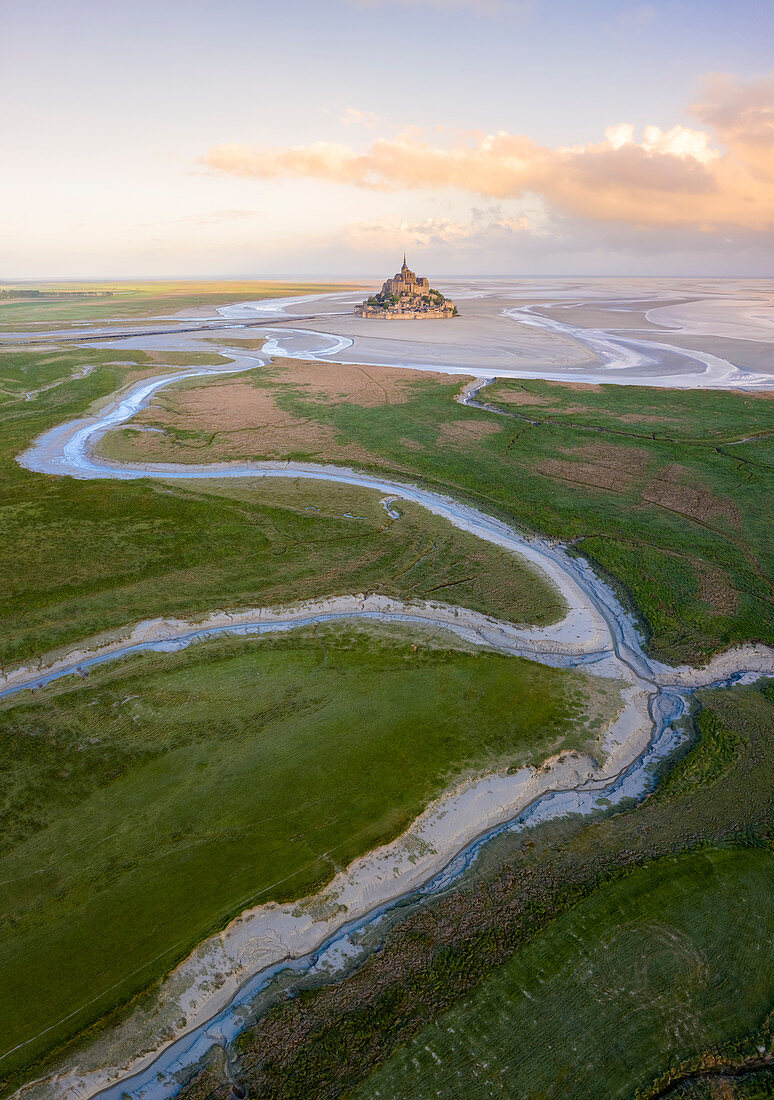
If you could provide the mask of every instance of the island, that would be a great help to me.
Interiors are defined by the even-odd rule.
[[[381,292],[355,307],[354,312],[356,316],[367,318],[398,319],[435,319],[456,317],[458,313],[456,305],[437,290],[431,289],[427,278],[418,276],[408,268],[405,254],[400,272],[383,284]]]

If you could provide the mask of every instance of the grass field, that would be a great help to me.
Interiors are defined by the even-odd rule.
[[[0,602],[0,663],[8,664],[147,617],[205,613],[215,608],[263,606],[341,593],[382,592],[391,596],[438,599],[518,620],[545,622],[561,617],[561,604],[553,589],[517,559],[458,530],[418,508],[401,508],[402,518],[393,522],[378,502],[378,494],[340,486],[282,483],[165,485],[155,482],[82,481],[35,475],[19,467],[14,459],[41,430],[73,417],[141,370],[160,369],[143,353],[70,349],[0,353],[0,382],[7,394],[0,408],[0,475],[4,484],[0,516],[0,571],[4,579]],[[110,365],[117,360],[136,360],[137,367]]]
[[[774,853],[755,850],[743,852],[702,852],[659,862],[595,893],[522,950],[463,1003],[440,1017],[356,1093],[357,1098],[443,1098],[516,1096],[525,1100],[570,1096],[577,1100],[632,1097],[632,1083],[657,1076],[671,1057],[678,1059],[721,1044],[757,1026],[769,1011],[774,990],[774,959],[770,947],[774,931],[774,912],[770,904]]]
[[[346,460],[420,478],[446,491],[467,496],[526,527],[569,542],[616,580],[625,600],[641,616],[653,650],[665,660],[695,662],[726,646],[745,640],[774,641],[774,543],[767,509],[760,505],[774,493],[774,401],[767,395],[704,391],[671,391],[633,387],[576,387],[537,381],[498,383],[479,394],[483,401],[495,401],[509,416],[461,407],[452,401],[460,382],[416,381],[402,400],[367,405],[355,399],[331,402],[324,394],[326,383],[295,382],[291,368],[280,363],[231,383],[244,388],[246,379],[272,399],[274,424],[238,425],[232,433],[223,421],[224,403],[190,422],[191,385],[159,395],[159,409],[141,413],[140,423],[159,427],[164,434],[142,434],[126,429],[106,438],[105,445],[124,458],[204,462],[241,456]],[[283,415],[293,424],[292,436],[277,437],[276,424]],[[318,364],[320,378],[335,378],[337,367]]]
[[[118,318],[132,320],[146,319],[159,315],[169,315],[184,309],[225,305],[243,301],[350,289],[350,285],[317,284],[313,283],[295,284],[259,280],[241,281],[206,281],[174,282],[155,281],[138,283],[124,282],[24,284],[26,288],[57,292],[110,291],[113,296],[99,299],[11,299],[0,301],[0,332],[21,330],[44,331],[73,323],[106,321]],[[2,289],[18,289],[14,287],[4,285]]]
[[[532,761],[537,764],[558,748],[591,746],[619,704],[617,689],[603,681],[502,656],[449,651],[418,637],[393,641],[329,628],[318,635],[200,645],[183,654],[134,658],[94,673],[85,687],[77,677],[0,706],[0,768],[4,774],[0,820],[0,927],[0,1075],[9,1087],[36,1058],[149,984],[209,933],[250,903],[304,896],[356,857],[401,832],[431,798],[465,774]],[[443,711],[426,706],[429,698],[443,698]]]
[[[774,732],[774,682],[757,687],[734,687],[701,692],[695,738],[654,793],[639,807],[628,806],[595,821],[569,817],[491,842],[459,887],[442,897],[397,914],[383,948],[348,978],[283,999],[236,1040],[229,1055],[232,1074],[265,1100],[320,1100],[344,1095],[371,1096],[458,1095],[564,1098],[622,1096],[650,1100],[673,1094],[689,1096],[697,1075],[708,1074],[713,1099],[767,1095],[761,1061],[773,1053],[774,978],[771,950]],[[180,1094],[182,1100],[226,1100],[229,1089],[217,1064],[202,1067]]]
[[[0,708],[4,832],[0,1019],[6,1092],[30,1075],[36,1060],[144,987],[242,905],[274,895],[297,896],[330,876],[337,866],[398,831],[436,791],[466,771],[529,758],[593,737],[588,721],[610,704],[575,676],[512,660],[372,639],[325,636],[246,645],[235,642],[121,664]],[[732,1063],[763,1041],[761,944],[745,925],[757,914],[771,845],[774,688],[702,692],[696,744],[645,804],[593,823],[562,821],[490,847],[461,890],[413,913],[351,983],[303,996],[239,1039],[237,1057],[256,1094],[280,1098],[335,1096],[358,1087],[373,1064],[385,1064],[427,1025],[503,978],[521,945],[555,968],[551,1002],[566,1009],[563,1050],[531,1046],[536,1081],[586,1057],[599,1087],[609,1031],[589,1034],[582,981],[565,1006],[559,991],[581,937],[591,952],[592,930],[624,912],[637,927],[673,923],[712,963],[696,1011],[707,1042],[693,1042],[684,1011],[672,1046],[658,1041],[641,982],[622,995],[638,1003],[652,1061],[609,1071],[610,1096],[627,1080],[652,1100],[718,1056]],[[610,575],[647,625],[653,650],[669,660],[697,660],[738,640],[774,640],[773,549],[767,508],[772,489],[774,401],[748,395],[508,383],[483,394],[509,416],[457,406],[458,381],[423,379],[378,398],[348,393],[342,398],[278,365],[240,378],[282,428],[267,447],[265,425],[237,424],[207,423],[205,402],[193,427],[184,401],[206,387],[187,387],[159,396],[160,447],[177,461],[207,462],[224,456],[338,458],[429,485],[574,546]],[[9,664],[138,620],[361,591],[458,603],[518,621],[546,622],[562,614],[555,595],[512,558],[407,505],[393,522],[373,495],[344,486],[280,483],[88,482],[30,474],[13,461],[35,436],[176,356],[74,348],[0,352],[0,570],[0,663]],[[682,972],[656,936],[652,971],[664,1020],[677,1011],[658,981]],[[734,955],[721,920],[730,891],[744,889],[751,902],[735,922],[741,937]],[[129,457],[156,435],[122,430],[107,441]],[[229,1095],[218,1075],[193,1083],[186,1097]],[[716,983],[737,991],[723,1020],[711,1007]],[[466,1025],[443,1056],[484,1039]]]

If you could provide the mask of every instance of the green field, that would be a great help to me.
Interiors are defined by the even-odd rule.
[[[774,491],[774,403],[761,397],[705,391],[665,391],[620,387],[575,392],[552,383],[497,384],[494,397],[520,397],[519,414],[541,419],[535,424],[454,404],[458,384],[417,383],[407,401],[374,407],[319,401],[302,388],[273,381],[271,369],[246,374],[292,416],[333,428],[342,447],[374,455],[373,467],[462,496],[525,527],[570,542],[615,580],[623,598],[640,616],[654,652],[668,661],[698,661],[737,641],[774,641],[773,539],[763,502]],[[108,365],[120,357],[147,371],[153,364],[140,352],[69,351],[7,352],[0,355],[1,472],[6,480],[0,565],[18,586],[6,592],[2,656],[6,661],[37,653],[85,635],[158,613],[191,614],[216,606],[252,605],[354,590],[433,596],[513,618],[544,621],[558,614],[555,598],[522,572],[500,601],[506,568],[468,570],[470,546],[437,525],[416,511],[401,528],[388,524],[363,495],[348,500],[331,487],[307,490],[309,499],[295,508],[262,506],[261,491],[243,486],[225,492],[209,486],[164,488],[157,484],[84,483],[25,474],[12,459],[43,429],[78,414],[92,401],[111,392],[128,376],[129,368]],[[174,447],[175,461],[217,459],[217,439],[185,431]],[[369,517],[364,521],[345,520],[346,511]],[[86,366],[94,369],[86,378],[71,377]],[[424,563],[427,583],[416,582]],[[130,445],[119,431],[122,452]],[[24,394],[43,387],[33,400]]]
[[[0,941],[0,1071],[5,1093],[31,1075],[55,1049],[145,989],[208,933],[249,902],[297,896],[328,880],[338,867],[402,829],[428,800],[461,775],[591,742],[612,702],[580,676],[493,655],[444,650],[438,639],[366,632],[209,644],[175,656],[144,656],[0,706],[3,781],[0,879],[5,883]],[[509,1060],[499,1047],[511,1007],[498,992],[487,1009],[486,984],[507,989],[509,966],[526,990],[532,969],[518,970],[525,952],[542,960],[553,1002],[564,1013],[561,1042],[550,1056],[534,1043],[520,1071],[546,1083],[542,1095],[564,1097],[549,1089],[583,1055],[598,1088],[610,1032],[600,1026],[597,1045],[577,973],[576,997],[564,997],[580,941],[591,953],[594,928],[626,920],[640,928],[670,923],[713,964],[694,1008],[704,1044],[677,1028],[673,1047],[659,1044],[641,982],[619,994],[640,1007],[630,1045],[635,1062],[609,1067],[606,1096],[640,1087],[653,1100],[715,1055],[732,1065],[766,1042],[762,1004],[773,1005],[768,971],[761,967],[761,943],[746,925],[759,911],[770,871],[774,689],[738,688],[701,694],[696,744],[645,804],[594,823],[565,820],[491,846],[460,890],[406,915],[381,951],[350,982],[305,995],[247,1032],[237,1044],[239,1065],[260,1096],[305,1098],[339,1095],[359,1087],[374,1064],[395,1075],[392,1096],[413,1094],[437,1065],[426,1050],[419,1069],[399,1049],[415,1040],[423,1051],[444,1012],[459,1012],[463,1035],[446,1033],[444,1056],[469,1075],[487,1057],[462,995],[483,999],[476,1013],[493,1012],[492,1065]],[[563,612],[555,593],[517,560],[408,504],[393,521],[379,504],[378,495],[345,486],[290,482],[124,482],[44,477],[20,469],[14,458],[44,429],[80,415],[137,376],[207,358],[98,348],[0,351],[0,668],[146,618],[196,615],[344,593],[378,592],[399,598],[438,599],[514,620],[547,623]],[[651,649],[666,659],[694,661],[737,641],[774,641],[773,547],[766,503],[772,497],[774,402],[741,394],[501,383],[484,397],[509,415],[459,407],[459,381],[415,383],[405,400],[374,406],[324,400],[307,388],[278,380],[271,367],[245,375],[299,423],[324,426],[339,452],[397,479],[414,480],[567,542],[612,578],[648,629]],[[680,975],[675,958],[657,945],[651,952],[661,1018],[694,1013],[692,993],[671,1003],[662,988],[667,974]],[[172,437],[176,461],[217,459],[217,435],[178,426]],[[228,1096],[218,1074],[195,1081],[186,1096]],[[732,890],[747,889],[748,907],[724,922]],[[735,990],[722,1017],[713,989]],[[112,437],[130,452],[134,432]],[[272,457],[251,442],[250,457]]]
[[[616,581],[623,599],[641,618],[653,652],[668,662],[696,662],[731,644],[749,640],[774,641],[774,546],[768,509],[761,505],[774,494],[774,402],[763,396],[707,391],[670,391],[639,387],[573,387],[538,381],[498,383],[481,392],[480,400],[497,402],[508,416],[460,406],[453,401],[460,383],[416,382],[407,401],[371,407],[327,400],[262,368],[244,377],[272,393],[277,406],[300,421],[333,429],[339,454],[349,445],[355,462],[363,450],[373,456],[372,466],[467,498],[528,528],[570,543]],[[165,417],[163,434],[137,451],[137,433],[119,431],[105,438],[105,446],[120,457],[160,458],[180,462],[217,461],[228,434],[217,430],[177,431]],[[260,431],[245,443],[245,455],[254,458],[276,457],[274,451],[262,449]],[[325,450],[304,446],[302,437],[292,457],[325,460]]]
[[[561,617],[562,605],[553,588],[513,556],[460,531],[417,507],[403,507],[401,520],[391,521],[374,492],[317,483],[163,484],[156,482],[81,481],[33,474],[19,467],[14,459],[42,430],[78,415],[94,401],[114,391],[133,371],[110,362],[133,359],[143,371],[157,370],[142,353],[70,349],[66,351],[0,353],[0,384],[8,394],[0,409],[0,472],[4,491],[0,507],[0,666],[145,618],[205,614],[215,608],[267,606],[334,594],[379,592],[399,598],[438,599],[520,621],[547,622]],[[33,400],[24,400],[26,392],[46,386]],[[70,377],[86,366],[94,368],[86,377]]]
[[[686,1084],[686,1098],[697,1075],[708,1074],[713,1099],[764,1095],[760,1062],[774,1059],[772,941],[774,811],[774,683],[701,691],[694,739],[644,804],[624,807],[595,821],[570,816],[488,844],[461,884],[446,895],[396,913],[383,947],[348,978],[285,997],[237,1038],[229,1055],[233,1074],[264,1100],[320,1100],[341,1096],[411,1096],[457,1088],[456,1095],[501,1095],[548,1100],[619,1095],[654,1100]],[[197,1072],[180,1094],[181,1100],[226,1100],[229,1091],[216,1058]],[[440,1068],[426,1047],[444,1059]],[[515,1072],[497,1078],[506,1065]]]
[[[8,1085],[38,1056],[143,988],[231,916],[252,903],[305,896],[356,857],[403,830],[432,798],[465,773],[542,760],[558,748],[592,745],[618,705],[617,689],[604,682],[502,656],[450,651],[420,635],[393,641],[329,628],[314,636],[291,636],[284,640],[209,642],[177,655],[135,657],[92,674],[86,686],[75,677],[0,705],[0,766],[3,772],[0,859],[2,941],[0,945],[0,1071]],[[444,698],[443,712],[426,707],[428,698]]]
[[[23,284],[25,288],[48,290],[56,294],[88,291],[111,292],[112,296],[98,299],[58,298],[11,299],[0,301],[0,332],[31,330],[43,332],[76,322],[92,321],[96,324],[112,319],[145,320],[161,315],[171,315],[179,310],[227,305],[243,301],[351,289],[351,285],[315,284],[291,284],[272,281],[246,280],[211,282],[196,281],[184,282],[155,281],[135,283],[130,282],[62,283]],[[1,284],[3,289],[19,289],[22,284]]]
[[[772,884],[774,853],[755,851],[698,853],[660,862],[596,893],[522,950],[463,1003],[440,1017],[356,1092],[356,1097],[388,1100],[509,1096],[527,1100],[572,1096],[574,1100],[632,1097],[632,1083],[656,1077],[668,1063],[722,1044],[757,1026],[771,1008],[774,980]]]

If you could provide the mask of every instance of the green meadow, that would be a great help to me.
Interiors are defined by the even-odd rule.
[[[84,481],[33,474],[19,467],[14,458],[43,430],[76,416],[141,370],[159,370],[141,353],[59,350],[0,353],[0,383],[5,401],[0,406],[0,474],[3,490],[0,506],[0,664],[7,665],[145,618],[204,614],[213,609],[273,605],[334,594],[379,592],[397,598],[438,599],[520,621],[541,623],[560,619],[563,605],[552,588],[516,558],[454,528],[417,507],[401,507],[402,517],[394,522],[380,505],[378,494],[344,486],[258,482],[244,484]],[[136,360],[136,367],[114,365],[116,360]]]
[[[499,382],[480,392],[479,400],[497,405],[505,415],[455,404],[459,383],[415,382],[409,400],[373,407],[323,400],[303,387],[272,377],[271,367],[246,375],[256,387],[269,389],[279,407],[296,418],[333,429],[338,446],[374,455],[372,466],[470,500],[527,528],[569,543],[614,581],[623,600],[638,614],[653,652],[668,662],[699,662],[718,650],[743,641],[774,641],[774,541],[766,502],[774,492],[774,402],[765,396],[713,391],[674,391],[622,386],[574,387],[541,381]],[[184,438],[165,422],[176,462],[216,460],[225,433],[192,432]],[[123,458],[132,456],[131,432],[110,435]],[[319,448],[306,453],[301,440],[293,457],[325,460]],[[248,457],[273,457],[260,451],[260,434]],[[168,458],[166,440],[159,435],[159,447]]]
[[[246,904],[305,895],[354,857],[397,834],[436,793],[470,772],[541,760],[556,748],[591,745],[616,698],[580,675],[456,647],[435,636],[326,630],[282,639],[209,643],[176,655],[138,657],[0,705],[2,935],[0,939],[0,1070],[7,1093],[59,1050],[142,994],[188,950]],[[589,1064],[588,1081],[620,1096],[705,1066],[708,1049],[732,1059],[760,1036],[770,973],[762,963],[762,903],[770,873],[772,689],[702,692],[694,745],[645,804],[593,823],[561,821],[486,855],[471,884],[391,941],[370,966],[393,968],[331,1008],[325,991],[301,1002],[311,1021],[305,1041],[290,1040],[293,1007],[238,1042],[241,1062],[262,1096],[333,1096],[358,1087],[372,1065],[384,1066],[361,1095],[411,1095],[451,1087],[450,1065],[464,1091],[496,1087],[480,1068],[490,1056],[538,1083]],[[373,494],[352,487],[294,482],[83,481],[31,474],[14,461],[39,432],[82,414],[132,379],[159,371],[160,356],[117,348],[0,350],[0,668],[156,616],[179,617],[356,592],[456,603],[519,622],[547,623],[562,615],[557,595],[518,560],[403,502],[392,520]],[[376,470],[447,492],[528,529],[568,542],[606,574],[643,623],[651,650],[667,660],[697,661],[737,641],[774,641],[773,544],[765,506],[772,492],[774,402],[745,394],[569,387],[539,382],[497,384],[481,395],[508,415],[456,405],[459,383],[415,382],[406,400],[376,407],[325,401],[267,369],[245,375],[293,418],[320,427]],[[578,958],[594,971],[595,945],[624,921],[642,930],[647,956],[626,940],[615,948],[636,979],[590,1008]],[[176,461],[218,459],[218,439],[180,426],[173,430]],[[504,1054],[515,984],[522,990],[510,1034],[544,1035],[561,1012],[561,1042]],[[619,1037],[634,1061],[605,1064],[616,1011],[635,1004]],[[134,296],[138,316],[160,309],[150,291]],[[543,1031],[528,1014],[545,985]],[[444,1012],[458,1012],[461,1034],[442,1032]],[[51,308],[94,311],[95,301],[58,302]],[[726,924],[722,916],[737,894],[749,900]],[[399,1048],[419,1037],[419,1066]],[[297,457],[322,458],[299,437]],[[675,1021],[675,1043],[665,1046],[664,1021]],[[260,1044],[280,1030],[268,1059]],[[676,928],[672,947],[654,931]],[[131,452],[131,432],[112,437]],[[718,990],[736,991],[721,1011]],[[427,698],[445,700],[428,715]],[[163,356],[171,366],[195,359]]]
[[[638,870],[622,881],[600,890],[520,951],[471,996],[422,1031],[402,1052],[369,1079],[355,1096],[388,1100],[472,1097],[518,1097],[523,1100],[573,1096],[573,1100],[632,1097],[633,1085],[653,1078],[664,1069],[665,1058],[720,1045],[755,1027],[769,1013],[774,985],[774,956],[769,948],[774,934],[774,912],[770,904],[774,854],[765,850],[700,852]]]
[[[139,320],[172,314],[183,309],[211,307],[267,298],[351,289],[350,285],[314,284],[289,284],[271,281],[260,281],[206,282],[193,280],[189,282],[150,281],[146,282],[46,283],[2,285],[0,289],[36,289],[41,291],[41,297],[0,300],[0,333],[29,329],[34,332],[80,322],[98,322],[116,319]],[[77,294],[83,292],[110,293],[110,297],[91,298],[57,297],[62,294]]]
[[[614,1097],[648,1100],[674,1096],[707,1099],[768,1096],[774,1079],[773,850],[774,682],[699,692],[690,742],[666,768],[656,791],[640,805],[624,804],[594,819],[566,817],[490,842],[457,889],[397,914],[380,950],[344,980],[318,983],[293,997],[280,997],[268,1013],[238,1036],[229,1052],[232,1075],[264,1100],[301,1100],[353,1096],[359,1100],[435,1096],[508,1096],[520,1100]],[[195,1074],[180,1094],[181,1100],[226,1099],[228,1092],[217,1057]]]
[[[614,579],[624,599],[640,616],[653,651],[666,661],[697,661],[738,641],[774,641],[774,539],[765,503],[774,495],[774,402],[765,398],[706,391],[674,391],[612,386],[574,392],[559,384],[532,382],[501,384],[494,394],[517,390],[541,404],[518,408],[537,423],[461,407],[452,401],[458,385],[420,387],[415,401],[376,409],[320,404],[290,392],[277,398],[289,411],[332,424],[341,437],[375,450],[390,465],[408,465],[432,485],[471,497],[528,529],[568,542]],[[444,424],[487,424],[491,435],[464,435],[457,445],[444,442]]]
[[[206,936],[248,905],[301,897],[321,886],[354,858],[400,833],[434,796],[467,774],[542,760],[557,749],[591,747],[619,704],[617,689],[608,683],[498,655],[448,650],[448,638],[374,635],[331,628],[285,638],[200,644],[180,654],[137,656],[93,672],[86,684],[75,677],[0,703],[0,880],[4,884],[0,909],[0,1076],[7,1089],[29,1075],[37,1059],[147,987]],[[444,699],[443,709],[428,708],[428,699]]]

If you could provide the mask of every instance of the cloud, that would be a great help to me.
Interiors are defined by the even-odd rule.
[[[214,211],[207,214],[194,214],[175,219],[151,222],[137,223],[136,227],[140,228],[164,225],[175,225],[188,223],[203,226],[252,218],[259,214],[259,211],[247,209],[225,209]]]
[[[379,117],[376,113],[368,111],[364,111],[348,106],[340,120],[342,124],[346,126],[357,125],[372,128],[379,122]]]
[[[605,129],[605,140],[616,150],[627,144],[634,144],[650,153],[670,154],[681,158],[690,157],[702,163],[706,163],[720,156],[719,151],[710,147],[710,135],[705,131],[693,130],[677,124],[668,131],[662,131],[658,126],[649,125],[644,128],[642,143],[635,142],[635,128],[632,124],[620,123]]]
[[[691,108],[693,114],[702,122],[713,127],[718,137],[728,148],[731,154],[752,173],[764,180],[774,180],[774,76],[746,84],[727,74],[712,74],[703,81],[703,98]]]
[[[322,141],[293,147],[257,148],[234,144],[212,147],[202,161],[213,171],[239,176],[268,179],[287,177],[305,178],[378,191],[455,189],[497,200],[537,197],[555,214],[642,227],[686,227],[702,232],[727,232],[734,228],[769,231],[774,227],[774,78],[744,85],[726,76],[715,76],[705,84],[703,100],[692,109],[697,117],[715,132],[676,125],[666,131],[655,125],[646,126],[639,140],[631,123],[609,125],[602,141],[557,148],[541,146],[527,136],[500,131],[493,134],[461,135],[456,142],[435,145],[420,131],[410,131],[393,138],[378,138],[362,151],[348,145]]]
[[[693,105],[692,112],[695,117],[713,126],[723,140],[741,139],[769,143],[774,142],[774,75],[746,84],[728,74],[714,73],[704,78],[703,84],[704,98],[698,103]]]
[[[466,247],[490,252],[495,243],[500,244],[506,239],[530,234],[532,227],[529,219],[526,215],[510,216],[503,213],[499,206],[483,209],[473,209],[468,223],[446,218],[433,218],[420,221],[370,222],[349,223],[345,228],[342,239],[345,246],[354,250],[371,253],[382,248],[396,252],[406,248],[437,248],[450,245],[457,249]]]

